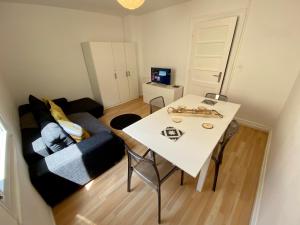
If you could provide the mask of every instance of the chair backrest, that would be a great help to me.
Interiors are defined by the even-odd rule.
[[[150,114],[151,114],[156,111],[164,107],[165,107],[165,105],[164,98],[162,96],[158,96],[158,97],[151,99],[149,103],[150,105]]]
[[[237,133],[239,129],[239,125],[237,121],[235,120],[233,120],[229,125],[224,134],[222,141],[220,143],[220,148],[218,148],[219,152],[218,150],[216,157],[215,158],[220,162],[222,162],[223,154],[227,144],[232,137]]]
[[[224,143],[225,146],[231,138],[238,132],[239,128],[239,124],[236,120],[232,120],[225,132],[223,141]]]
[[[213,93],[206,93],[205,97],[208,98],[209,98],[222,101],[228,101],[228,97],[224,95],[221,95]]]
[[[156,165],[155,162],[149,159],[143,157],[133,151],[126,145],[126,149],[128,156],[128,167],[130,167],[147,183],[151,185],[156,187],[160,182],[160,178],[158,170]]]

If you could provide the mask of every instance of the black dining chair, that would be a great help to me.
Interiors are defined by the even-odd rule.
[[[212,157],[212,159],[215,163],[215,172],[213,186],[213,191],[217,190],[216,189],[217,182],[220,166],[222,164],[224,151],[228,143],[233,136],[237,133],[239,129],[239,125],[237,121],[233,120],[230,124],[230,125],[226,130],[222,140],[219,143],[219,144],[214,151]]]
[[[165,102],[163,97],[161,96],[157,96],[159,97],[156,97],[152,99],[149,101],[150,107],[150,114],[151,114],[160,109],[164,107],[165,107]]]
[[[220,141],[219,140],[219,145],[218,145],[213,153],[212,158],[215,163],[215,173],[213,187],[213,191],[215,191],[216,187],[219,170],[221,164],[223,159],[224,149],[225,149],[227,144],[231,138],[233,136],[237,133],[239,129],[239,125],[237,121],[236,120],[232,120],[229,125]],[[207,98],[209,98],[213,99],[227,102],[228,101],[228,97],[224,95],[221,95],[213,93],[208,93],[204,96]]]
[[[158,195],[158,223],[161,224],[161,186],[178,168],[172,164],[165,160],[161,158],[160,162],[156,164],[153,160],[147,158],[147,155],[141,156],[133,151],[126,145],[126,149],[128,157],[128,172],[127,191],[130,192],[131,190],[131,181],[132,173],[134,172],[147,184],[151,187],[155,189]],[[181,171],[181,185],[183,185],[183,171]],[[149,150],[145,153],[154,153]]]
[[[165,107],[165,102],[163,96],[159,96],[154,98],[149,101],[150,107],[150,114],[154,113],[155,112],[164,107]],[[149,152],[149,156],[150,154],[152,159],[155,163],[155,154],[156,153],[152,152],[149,148],[146,153],[143,156],[147,155]]]

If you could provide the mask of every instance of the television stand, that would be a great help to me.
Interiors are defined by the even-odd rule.
[[[180,98],[183,96],[183,86],[173,85],[166,85],[152,82],[148,82],[143,84],[143,98],[144,102],[149,104],[150,100],[156,97],[161,96],[163,97],[166,105],[167,105]]]

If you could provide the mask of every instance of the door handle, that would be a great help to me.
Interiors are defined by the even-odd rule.
[[[114,75],[115,79],[119,78],[117,77],[117,73],[115,71]]]
[[[128,76],[131,76],[131,74],[129,70],[128,72]]]
[[[222,76],[222,72],[221,72],[217,75],[211,75],[218,78],[218,82],[220,82]]]

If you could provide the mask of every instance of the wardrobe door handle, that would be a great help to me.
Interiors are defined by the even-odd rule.
[[[117,73],[115,71],[114,75],[115,79],[119,78],[117,77]]]

